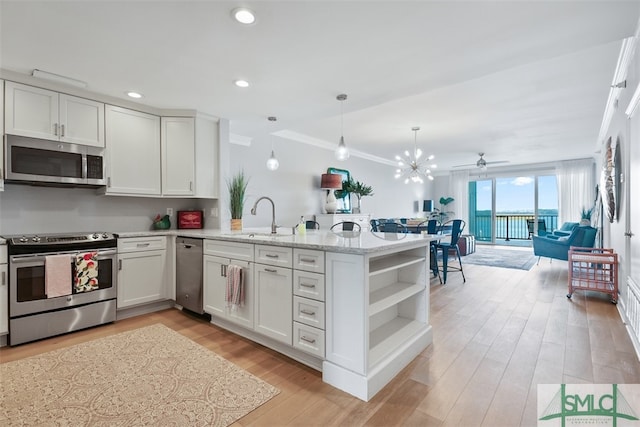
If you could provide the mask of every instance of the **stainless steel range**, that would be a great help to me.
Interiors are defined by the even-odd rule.
[[[15,345],[114,321],[116,317],[117,238],[114,234],[102,232],[97,233],[5,236],[8,244],[9,270],[9,345]]]

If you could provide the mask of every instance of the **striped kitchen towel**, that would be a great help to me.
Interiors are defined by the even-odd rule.
[[[245,297],[243,267],[236,265],[228,265],[227,270],[226,293],[225,297],[226,305],[232,309],[230,310],[236,310],[240,307],[244,307]]]

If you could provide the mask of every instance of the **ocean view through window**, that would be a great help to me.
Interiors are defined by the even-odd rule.
[[[479,242],[508,244],[517,242],[521,245],[531,240],[531,235],[550,231],[558,228],[558,200],[557,181],[555,175],[541,175],[539,176],[497,177],[478,180],[469,182],[469,233],[474,235]]]

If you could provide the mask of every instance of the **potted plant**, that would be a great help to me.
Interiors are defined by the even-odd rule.
[[[431,214],[431,218],[436,219],[440,225],[444,224],[447,220],[449,216],[455,212],[451,211],[445,211],[445,207],[449,204],[454,201],[454,197],[441,197],[439,200],[440,205],[440,209],[436,208],[434,210]]]
[[[343,182],[343,186],[342,190],[346,192],[355,194],[357,198],[357,206],[353,208],[353,213],[361,213],[361,208],[360,210],[361,202],[361,198],[364,196],[369,196],[373,195],[373,190],[371,186],[368,186],[361,182],[353,180],[350,176],[349,179]]]
[[[593,208],[589,208],[583,207],[581,211],[581,218],[580,225],[583,226],[590,226],[591,222],[590,223],[592,212],[593,212]]]
[[[229,194],[229,204],[231,216],[231,230],[242,230],[242,220],[243,210],[246,199],[246,190],[248,185],[249,179],[244,175],[244,171],[240,171],[229,180],[227,180],[227,186]]]

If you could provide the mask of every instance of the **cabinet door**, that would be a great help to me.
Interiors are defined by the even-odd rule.
[[[255,264],[256,313],[255,318],[255,331],[292,346],[292,309],[293,305],[292,288],[292,269]]]
[[[167,290],[165,277],[166,259],[166,251],[147,251],[126,253],[118,255],[119,263],[117,298],[117,303],[118,309],[145,303],[163,300],[166,299]]]
[[[0,264],[0,335],[8,334],[8,273],[7,264]]]
[[[59,97],[60,133],[60,140],[66,142],[92,146],[101,147],[105,147],[104,136],[104,104],[90,100],[62,94]]]
[[[58,93],[51,91],[6,81],[5,100],[5,132],[9,134],[46,139],[59,140],[58,103]]]
[[[162,175],[162,191],[163,195],[174,196],[192,196],[195,192],[195,130],[193,118],[177,117],[161,117]]]
[[[160,117],[114,106],[106,106],[106,116],[105,120],[107,156],[107,194],[161,195],[160,147]]]
[[[212,256],[204,256],[204,287],[203,291],[204,311],[214,316],[220,317],[249,329],[253,329],[254,323],[254,302],[253,269],[252,264],[248,262]],[[227,266],[231,264],[242,266],[244,271],[244,290],[245,300],[243,306],[235,308],[227,307],[226,300],[226,287],[227,279],[226,274]]]

